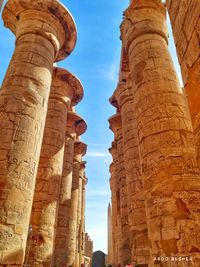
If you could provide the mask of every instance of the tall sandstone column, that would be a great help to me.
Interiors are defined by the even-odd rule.
[[[119,257],[120,261],[119,263],[123,266],[131,262],[131,255],[129,239],[129,226],[128,222],[127,203],[127,194],[126,179],[126,175],[124,165],[124,159],[123,155],[124,153],[123,138],[122,131],[121,114],[117,113],[109,119],[110,127],[110,128],[114,133],[116,143],[117,147],[118,161],[118,178],[117,180],[119,189],[118,187],[117,199],[118,197],[120,201],[120,205],[119,207],[120,211],[121,231],[121,236],[119,240]]]
[[[117,265],[118,263],[118,254],[119,238],[121,237],[120,232],[121,234],[121,226],[120,228],[121,222],[119,216],[119,211],[118,206],[119,208],[119,199],[117,199],[118,184],[117,177],[118,177],[117,166],[118,161],[117,154],[117,149],[116,142],[112,142],[112,146],[109,150],[109,151],[112,156],[113,160],[111,164],[110,165],[110,175],[111,173],[110,182],[111,195],[112,209],[112,231],[113,251],[113,257],[112,264]]]
[[[0,231],[1,235],[0,242],[0,264],[14,264],[18,266],[22,265],[24,257],[34,190],[36,174],[38,165],[47,108],[47,103],[49,95],[53,65],[53,62],[63,59],[70,54],[75,45],[76,39],[76,28],[72,18],[68,11],[56,1],[31,1],[9,0],[4,8],[3,15],[4,24],[16,35],[16,47],[1,88],[0,95],[0,176],[1,183],[0,202],[1,209],[0,214]]]
[[[86,154],[87,145],[80,141],[76,141],[74,145],[74,161],[73,172],[72,185],[72,189],[70,205],[68,212],[69,212],[69,226],[68,235],[66,241],[66,242],[68,246],[66,251],[67,257],[66,266],[67,266],[80,267],[74,264],[76,264],[75,260],[76,258],[77,245],[77,216],[79,197],[79,185],[80,169],[82,161],[82,157]]]
[[[131,260],[133,264],[148,264],[149,260],[149,246],[147,226],[146,219],[146,212],[145,207],[143,187],[142,185],[141,168],[139,153],[139,147],[137,133],[136,122],[134,113],[133,98],[132,93],[130,72],[125,52],[123,50],[122,54],[121,65],[121,71],[119,77],[119,82],[114,94],[110,100],[112,104],[120,110],[122,123],[123,142],[124,150],[124,165],[126,173],[127,199],[127,207],[129,228],[131,256],[132,258]]]
[[[112,233],[112,210],[110,202],[108,205],[107,216],[107,239],[108,255],[108,265],[112,265],[113,263],[113,250]]]
[[[81,209],[80,218],[79,243],[79,264],[80,266],[84,266],[84,262],[85,246],[85,213],[86,195],[86,185],[88,180],[85,175],[85,166],[86,162],[84,160],[82,163],[82,173],[81,177],[82,181],[81,196]]]
[[[61,183],[64,153],[65,143],[65,137],[67,118],[67,113],[71,106],[77,104],[83,96],[82,88],[73,87],[74,83],[71,83],[71,80],[74,76],[66,70],[59,68],[54,68],[52,80],[52,84],[49,99],[47,115],[41,152],[36,182],[36,186],[31,217],[32,237],[30,241],[31,246],[29,254],[29,264],[37,264],[42,266],[45,264],[49,266],[51,265],[54,247],[55,231],[60,187]]]
[[[166,2],[169,14],[173,32],[179,63],[181,67],[182,76],[184,84],[185,90],[187,96],[191,114],[194,130],[195,142],[197,150],[198,167],[200,168],[200,104],[199,106],[200,100],[200,1],[196,0],[184,0],[180,1],[172,0],[167,0]]]
[[[134,0],[125,13],[125,19],[121,27],[122,39],[129,56],[129,60],[132,80],[135,112],[141,157],[142,161],[143,181],[146,204],[147,221],[149,236],[151,243],[151,251],[152,259],[151,266],[169,266],[167,262],[153,261],[155,256],[168,255],[193,256],[193,262],[191,266],[196,266],[200,265],[199,257],[200,243],[199,207],[200,203],[200,178],[197,166],[195,149],[193,139],[193,135],[190,117],[187,105],[178,80],[167,45],[166,11],[160,0],[143,0],[145,1]],[[175,262],[173,266],[180,266],[179,262]]]
[[[66,131],[64,160],[61,185],[59,197],[59,203],[57,219],[56,234],[55,244],[54,259],[54,267],[64,266],[69,266],[66,264],[67,260],[67,250],[70,242],[68,238],[69,232],[70,210],[72,186],[73,170],[74,148],[75,137],[82,135],[85,132],[87,127],[85,122],[79,115],[74,112],[69,111],[68,114]]]

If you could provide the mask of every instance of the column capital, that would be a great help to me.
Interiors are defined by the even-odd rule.
[[[119,107],[118,102],[116,96],[116,89],[113,94],[109,99],[110,104],[116,108],[118,111],[119,109]]]
[[[64,59],[71,53],[75,46],[77,38],[77,32],[75,23],[72,16],[66,7],[58,1],[52,0],[33,0],[9,0],[5,6],[3,11],[3,15],[4,25],[9,28],[15,34],[17,38],[27,33],[42,35],[49,39],[56,48],[56,52],[55,61],[59,61]]]
[[[122,125],[121,118],[121,114],[119,113],[116,114],[110,117],[108,121],[109,121],[110,126],[109,127],[114,133],[115,135],[117,131],[121,129]]]
[[[75,141],[74,146],[74,153],[75,155],[79,155],[84,156],[86,154],[87,150],[87,145],[81,141]]]
[[[68,102],[68,99],[70,99],[70,105],[73,106],[77,105],[82,99],[83,97],[83,87],[79,79],[71,73],[68,71],[62,68],[56,67],[54,67],[52,77],[52,90],[51,95],[56,97],[60,97],[64,102]],[[54,91],[55,91],[55,95],[54,95]]]
[[[120,27],[121,33],[121,37],[124,46],[127,52],[128,52],[130,45],[134,39],[142,35],[147,34],[155,34],[159,35],[164,38],[164,39],[168,45],[168,31],[167,26],[165,22],[166,16],[166,8],[163,4],[161,0],[146,0],[142,1],[138,0],[134,0],[124,12],[124,19]]]
[[[77,135],[75,136],[79,136],[85,133],[87,129],[87,125],[85,120],[79,115],[76,112],[70,111],[68,113],[66,129],[68,133],[69,128],[75,127],[74,128],[74,133]]]
[[[109,152],[111,155],[113,159],[113,163],[114,162],[117,160],[118,156],[117,148],[117,144],[116,140],[112,142],[112,145],[110,149],[109,147]]]
[[[80,169],[81,169],[85,170],[87,161],[82,161],[80,164]]]

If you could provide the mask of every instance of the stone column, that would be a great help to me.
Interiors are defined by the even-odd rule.
[[[121,118],[121,114],[117,113],[109,119],[110,127],[110,128],[114,133],[116,143],[117,147],[118,161],[118,186],[119,186],[117,194],[117,198],[119,198],[120,205],[120,209],[121,231],[121,237],[119,240],[120,244],[119,245],[119,253],[120,253],[119,257],[120,261],[119,263],[123,266],[130,263],[131,259],[131,254],[129,242],[129,227],[128,223],[127,202],[127,197],[126,176],[124,166],[124,160],[123,156],[124,152],[123,141],[122,129]]]
[[[166,3],[169,14],[173,32],[178,58],[181,69],[184,86],[190,109],[194,131],[195,141],[197,152],[198,165],[200,169],[200,104],[199,106],[200,100],[200,44],[200,1],[196,0],[178,1],[171,0],[167,0]]]
[[[129,226],[130,246],[132,258],[132,265],[141,264],[148,264],[149,260],[149,246],[145,207],[144,196],[141,173],[141,166],[139,152],[139,148],[136,123],[134,112],[134,107],[132,91],[132,86],[130,74],[129,65],[126,53],[122,49],[121,69],[119,77],[119,82],[114,94],[110,100],[112,104],[120,110],[122,122],[123,143],[124,149],[124,165],[126,174],[127,200],[128,220]]]
[[[66,241],[67,245],[67,249],[66,251],[67,257],[66,266],[69,266],[80,267],[75,265],[76,252],[77,248],[76,246],[77,242],[76,243],[77,231],[77,214],[79,198],[79,186],[80,166],[82,161],[82,157],[85,155],[87,146],[82,142],[80,141],[76,141],[74,145],[74,163],[73,170],[72,187],[71,198],[69,210],[69,226],[68,235]]]
[[[32,237],[30,241],[31,245],[28,262],[30,264],[34,263],[42,266],[46,264],[50,265],[52,261],[53,247],[54,249],[55,229],[58,206],[59,193],[61,181],[64,155],[67,114],[71,106],[77,104],[82,97],[83,93],[82,86],[78,83],[80,89],[74,88],[74,82],[71,80],[75,77],[66,70],[59,68],[54,68],[52,79],[52,83],[48,106],[47,116],[46,121],[42,146],[38,171],[31,218],[32,233]]]
[[[113,263],[113,250],[112,233],[112,212],[111,205],[109,202],[108,206],[107,215],[107,239],[108,255],[108,265],[112,265]]]
[[[122,236],[121,213],[120,204],[120,195],[119,193],[120,189],[120,185],[118,177],[118,164],[117,146],[115,140],[113,143],[112,141],[112,146],[109,150],[113,158],[113,161],[110,166],[110,172],[111,176],[110,181],[111,196],[111,200],[113,207],[112,228],[112,237],[114,246],[113,249],[113,263],[116,265],[120,264],[121,260],[121,253],[120,251]],[[117,156],[115,159],[116,154]]]
[[[16,36],[16,47],[1,88],[0,95],[0,176],[1,183],[0,202],[1,209],[0,216],[1,220],[0,225],[0,231],[1,235],[0,244],[0,264],[15,264],[21,266],[23,262],[32,204],[36,175],[40,152],[45,121],[53,67],[53,61],[64,59],[72,50],[76,41],[76,28],[69,12],[61,5],[56,1],[22,1],[18,0],[14,1],[9,0],[6,5],[3,12],[3,18],[5,26],[11,29]]]
[[[143,0],[145,1],[134,0],[125,13],[125,19],[121,27],[122,37],[125,49],[128,53],[133,87],[132,87],[134,99],[134,109],[137,125],[137,131],[142,162],[142,173],[146,204],[147,221],[149,237],[151,242],[151,251],[152,259],[151,266],[169,266],[167,262],[162,262],[156,257],[161,255],[172,256],[193,256],[193,262],[191,266],[196,266],[200,265],[198,257],[200,248],[199,203],[200,205],[200,182],[199,171],[197,167],[196,157],[190,116],[187,105],[178,80],[167,45],[166,11],[161,1],[153,0]],[[174,266],[180,266],[179,262],[173,262]]]
[[[80,249],[79,260],[80,266],[84,266],[84,262],[85,246],[85,213],[86,195],[86,185],[88,180],[85,175],[85,162],[83,162],[83,168],[82,185],[82,192],[81,209],[81,213],[80,230],[80,238],[79,243]]]
[[[112,232],[113,248],[113,255],[112,264],[116,265],[118,261],[117,260],[118,256],[117,255],[117,244],[116,235],[117,213],[117,202],[115,197],[116,193],[115,194],[116,189],[115,189],[114,172],[114,163],[112,162],[110,166],[110,172],[111,176],[110,181],[111,197],[112,209]]]
[[[68,242],[69,242],[68,236],[69,232],[69,224],[70,216],[69,211],[71,202],[71,198],[73,170],[74,146],[75,138],[78,136],[83,134],[86,130],[86,126],[85,122],[79,115],[74,112],[68,112],[65,143],[64,161],[63,168],[61,186],[60,191],[58,213],[57,217],[56,236],[55,241],[54,262],[54,266],[56,267],[60,266],[67,267],[66,263],[67,259],[67,254],[66,252],[69,246]]]

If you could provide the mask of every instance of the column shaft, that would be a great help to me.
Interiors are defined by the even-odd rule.
[[[200,248],[199,237],[200,229],[198,216],[200,211],[198,210],[200,195],[200,179],[196,161],[196,156],[190,117],[185,99],[179,84],[169,51],[167,45],[167,38],[165,9],[161,1],[149,0],[139,1],[135,0],[125,12],[125,20],[121,27],[122,33],[122,38],[129,55],[129,60],[133,85],[134,105],[142,164],[143,178],[143,182],[145,194],[148,230],[151,246],[152,259],[151,266],[168,266],[168,263],[158,261],[154,262],[154,257],[162,255],[180,255],[193,256],[194,262],[192,266],[199,265],[198,252]],[[173,266],[179,266],[178,262]]]
[[[57,214],[59,193],[60,189],[63,164],[65,141],[65,135],[67,116],[67,111],[71,102],[70,96],[73,96],[73,91],[71,92],[65,87],[65,83],[53,74],[53,80],[49,100],[48,109],[40,158],[36,182],[36,187],[34,197],[31,220],[32,232],[31,247],[29,257],[29,264],[36,264],[39,266],[51,266],[54,247],[55,229]],[[66,91],[63,94],[63,98],[59,95],[62,91],[64,87]]]
[[[120,179],[119,170],[120,172],[119,164],[120,166],[119,160],[117,144],[116,139],[113,143],[112,141],[112,146],[110,150],[113,160],[112,164],[110,166],[110,174],[111,172],[110,184],[112,193],[111,195],[112,199],[113,211],[112,223],[113,227],[113,231],[112,233],[113,237],[114,249],[113,248],[114,254],[114,261],[115,265],[122,264],[122,255],[121,251],[122,243],[122,230],[121,213],[122,209],[121,208],[121,200],[120,195],[121,197],[120,190]]]
[[[134,112],[134,106],[132,92],[131,84],[132,85],[129,71],[124,71],[122,70],[119,84],[115,92],[115,96],[117,100],[121,114],[122,124],[123,139],[124,153],[124,165],[126,173],[127,201],[128,216],[129,228],[130,242],[130,246],[132,257],[132,264],[148,264],[149,260],[149,247],[147,226],[146,219],[146,214],[143,188],[142,184],[141,167],[141,163],[139,153],[139,148],[135,115]],[[126,57],[124,52],[121,57]],[[126,68],[130,68],[127,65]]]
[[[78,235],[77,231],[78,213],[79,197],[80,167],[82,159],[82,157],[86,152],[86,145],[80,141],[76,141],[74,147],[74,160],[73,171],[72,186],[71,199],[69,209],[69,229],[67,239],[66,241],[67,245],[67,251],[66,249],[67,257],[66,266],[70,266],[79,267],[75,264],[77,264],[76,258],[77,246],[77,235]]]
[[[117,147],[117,151],[118,161],[117,165],[118,173],[118,177],[117,181],[118,185],[117,198],[119,198],[120,205],[119,207],[120,211],[121,233],[121,237],[119,240],[120,244],[119,245],[119,252],[120,264],[123,265],[130,263],[131,259],[131,253],[129,243],[129,227],[128,223],[127,202],[127,194],[126,179],[126,175],[124,166],[124,154],[123,137],[122,132],[121,115],[122,114],[118,113],[117,114],[113,116],[109,119],[110,125],[110,127],[114,133]]]
[[[55,267],[62,266],[66,266],[67,255],[66,251],[68,246],[67,241],[67,237],[69,230],[69,209],[71,200],[72,184],[73,165],[74,145],[74,137],[67,134],[66,136],[65,147],[64,166],[63,164],[62,182],[60,192],[60,196],[59,203],[57,223],[56,232],[55,248],[54,257],[54,265]]]

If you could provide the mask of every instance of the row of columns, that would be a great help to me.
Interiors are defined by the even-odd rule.
[[[174,261],[172,266],[198,266],[200,262],[199,253],[200,245],[199,238],[200,228],[199,211],[198,207],[200,203],[200,177],[193,131],[190,114],[185,96],[179,83],[168,47],[168,35],[166,21],[166,8],[162,1],[152,0],[134,0],[124,13],[124,20],[121,26],[122,52],[118,86],[110,100],[111,104],[116,107],[117,113],[109,119],[111,129],[114,133],[115,138],[110,151],[113,159],[110,169],[111,177],[110,181],[112,197],[113,264],[125,265],[129,263],[139,266],[169,266],[169,262],[174,260],[173,256],[182,257],[182,261]],[[120,213],[122,206],[126,206],[126,213]],[[124,218],[128,224],[123,232]],[[169,261],[162,261],[160,257],[168,257]],[[125,176],[120,171],[123,164]],[[125,245],[124,240],[129,241]],[[118,138],[121,131],[122,136]],[[126,191],[126,198],[123,197]]]
[[[79,138],[87,129],[86,123],[76,112],[74,106],[80,102],[83,96],[83,88],[80,81],[67,70],[53,66],[54,62],[62,60],[68,56],[74,48],[76,43],[76,27],[70,12],[58,1],[34,1],[8,0],[4,8],[3,13],[4,24],[16,35],[16,44],[14,52],[0,90],[0,216],[0,266],[79,266],[84,263],[84,244],[85,220],[84,216],[85,208],[85,188],[87,181],[85,174],[85,164],[83,160],[87,147]]]

